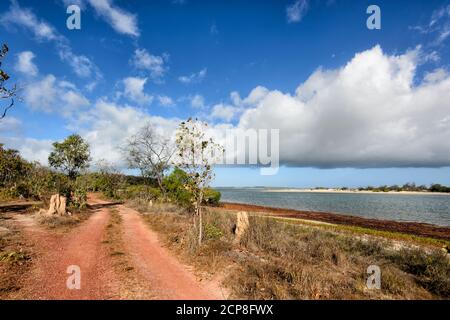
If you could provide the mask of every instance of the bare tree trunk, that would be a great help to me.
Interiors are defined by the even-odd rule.
[[[197,207],[199,218],[199,234],[198,243],[200,247],[202,243],[203,234],[203,230],[202,215],[201,206],[203,198],[203,191],[201,190],[199,198],[196,205]]]
[[[200,247],[202,243],[203,232],[202,217],[202,215],[201,208],[202,207],[198,206],[199,223],[199,230],[198,243]]]
[[[166,191],[164,187],[164,177],[158,176],[157,179],[158,185],[162,194],[164,202],[166,199]]]

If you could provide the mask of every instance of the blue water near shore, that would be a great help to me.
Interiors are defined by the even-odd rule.
[[[410,221],[428,223],[443,226],[450,226],[450,195],[393,194],[373,193],[369,194],[363,193],[327,193],[319,192],[315,193],[307,192],[271,192],[263,188],[215,188],[222,193],[221,201],[230,202],[259,205],[300,210],[340,213],[368,218],[381,219],[400,221]]]

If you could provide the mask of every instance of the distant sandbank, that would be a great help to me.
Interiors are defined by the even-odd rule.
[[[390,191],[386,192],[378,191],[360,190],[356,190],[350,189],[351,190],[329,189],[304,189],[286,188],[281,189],[265,189],[261,192],[289,192],[296,193],[294,192],[303,193],[350,193],[373,194],[377,194],[410,195],[443,195],[450,196],[450,193],[437,192],[419,191]]]

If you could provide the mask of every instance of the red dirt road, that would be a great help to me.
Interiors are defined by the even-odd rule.
[[[105,203],[91,195],[89,202],[97,208],[88,220],[66,233],[60,234],[46,230],[36,225],[31,217],[19,215],[18,223],[24,228],[25,235],[34,243],[33,251],[36,258],[30,271],[20,285],[22,289],[10,297],[14,299],[121,299],[129,297],[129,292],[138,293],[130,296],[157,299],[224,299],[219,286],[213,282],[199,281],[192,272],[160,244],[155,233],[145,224],[137,212],[122,205],[115,206],[119,211],[123,219],[121,230],[124,250],[133,268],[132,274],[118,274],[107,246],[103,242],[106,236],[106,229],[110,217],[108,206],[100,207]],[[79,266],[81,271],[81,284],[80,289],[67,289],[67,280],[71,275],[66,271],[70,265]],[[139,280],[138,283],[123,281],[124,277],[132,277]]]
[[[201,283],[196,279],[194,275],[161,245],[155,232],[150,229],[135,210],[120,206],[120,212],[123,218],[124,244],[127,252],[129,252],[133,260],[132,262],[147,284],[147,289],[163,299],[194,299],[204,300],[225,299],[219,286],[213,282]]]
[[[22,289],[19,293],[20,297],[27,299],[107,299],[116,298],[114,287],[118,283],[113,272],[107,249],[103,244],[105,229],[109,219],[108,210],[103,208],[94,211],[93,215],[81,225],[66,234],[57,234],[43,230],[29,222],[25,230],[27,235],[35,242],[35,251],[37,258],[33,269],[24,281]],[[81,273],[80,289],[68,289],[66,283],[71,274],[67,273],[68,267],[73,265],[79,266]]]

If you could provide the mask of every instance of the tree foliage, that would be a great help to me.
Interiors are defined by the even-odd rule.
[[[9,149],[5,149],[3,144],[0,144],[0,187],[12,186],[16,183],[22,178],[27,176],[29,171],[32,165],[26,161],[22,158],[17,150]]]
[[[51,166],[66,173],[71,180],[75,180],[79,174],[80,170],[85,169],[89,166],[90,152],[88,143],[84,141],[82,137],[76,134],[68,136],[63,142],[57,142],[53,143],[53,150],[50,154],[48,159],[50,166]]]
[[[106,196],[110,198],[119,198],[119,192],[124,186],[126,178],[110,163],[106,160],[102,159],[96,163],[97,171],[94,175],[95,175],[95,185],[97,189],[96,191],[101,191]]]
[[[51,193],[57,192],[66,195],[70,190],[67,177],[59,173],[53,172],[47,168],[37,163],[31,163],[22,158],[17,150],[9,149],[4,148],[0,143],[0,196],[2,199],[25,198],[30,198],[40,200]]]

